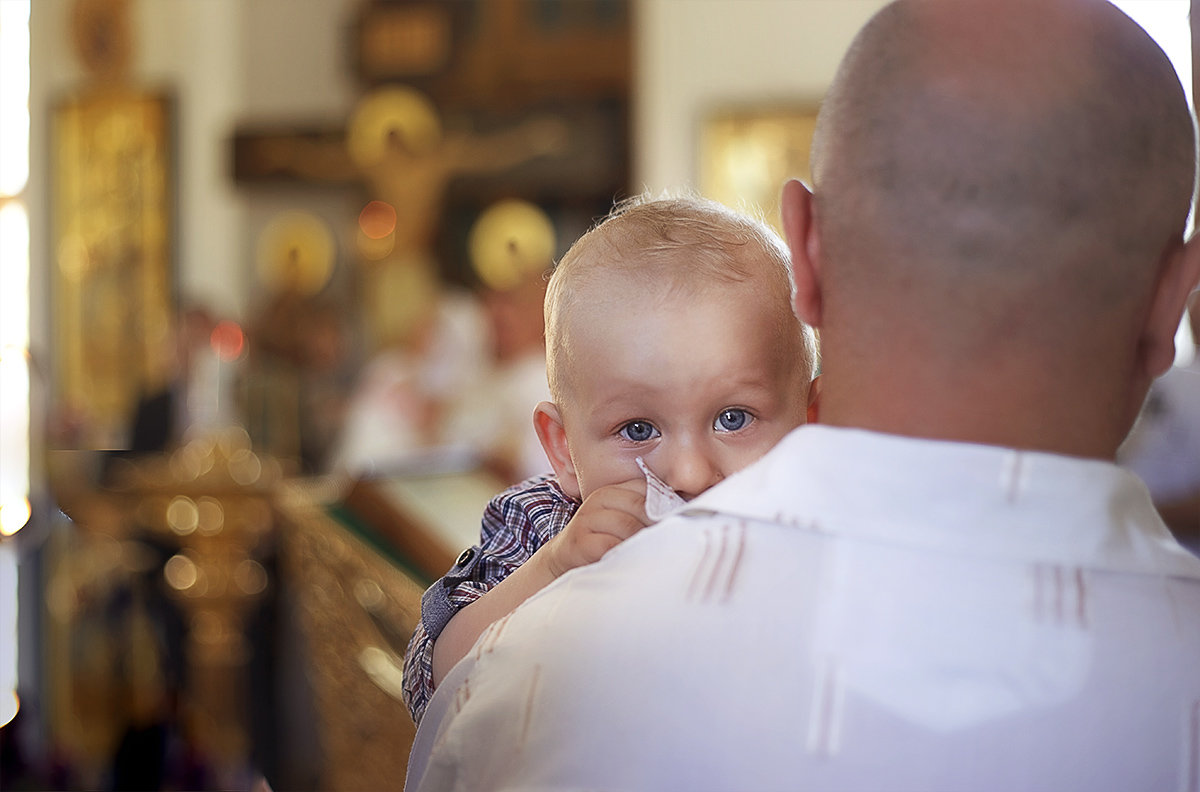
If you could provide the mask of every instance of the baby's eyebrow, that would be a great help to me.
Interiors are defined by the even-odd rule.
[[[791,390],[790,384],[783,379],[767,376],[752,380],[732,381],[722,395],[729,406],[737,407],[756,402],[775,399],[785,394]]]

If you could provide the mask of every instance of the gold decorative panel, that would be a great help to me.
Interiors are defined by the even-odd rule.
[[[280,538],[285,572],[294,588],[307,647],[308,672],[315,698],[323,766],[320,788],[332,792],[401,789],[416,728],[402,699],[403,655],[420,615],[420,603],[425,581],[417,582],[329,513],[299,480],[282,486],[277,503],[284,523]]]
[[[779,201],[783,183],[790,178],[798,178],[810,184],[809,154],[817,111],[815,104],[789,108],[785,107],[720,112],[705,121],[701,134],[700,184],[702,193],[733,208],[760,211],[767,222],[782,233],[779,214]]]
[[[162,376],[171,324],[171,236],[170,117],[168,100],[160,94],[114,90],[82,93],[59,104],[53,118],[53,212],[54,258],[52,320],[54,324],[56,402],[82,420],[82,434],[72,444],[87,448],[122,447],[124,430],[140,391]]]

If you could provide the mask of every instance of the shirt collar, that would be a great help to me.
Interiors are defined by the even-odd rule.
[[[766,457],[690,502],[683,515],[711,511],[792,525],[804,529],[885,543],[918,546],[943,552],[1080,566],[1117,571],[1200,577],[1200,561],[1176,542],[1154,510],[1146,488],[1135,475],[1109,462],[985,445],[929,440],[810,424],[792,432]]]

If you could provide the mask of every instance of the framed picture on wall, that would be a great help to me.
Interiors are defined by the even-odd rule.
[[[172,329],[173,292],[173,204],[171,100],[164,93],[99,88],[66,97],[53,109],[51,170],[53,255],[51,318],[53,323],[55,403],[81,419],[81,429],[69,444],[81,448],[123,448],[127,426],[140,392],[164,377]]]
[[[703,194],[734,208],[757,211],[780,233],[779,200],[782,186],[786,179],[795,177],[810,183],[809,154],[818,106],[815,102],[791,106],[774,106],[723,110],[712,114],[703,122],[700,132],[699,186]]]

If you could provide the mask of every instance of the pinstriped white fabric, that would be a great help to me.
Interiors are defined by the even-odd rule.
[[[617,547],[597,564],[571,572],[520,607],[436,692],[412,750],[411,789],[997,790],[1200,789],[1200,562],[1169,537],[1139,480],[1110,464],[979,446],[929,442],[814,426],[793,432],[768,456]],[[459,709],[455,695],[465,687],[470,697]]]

